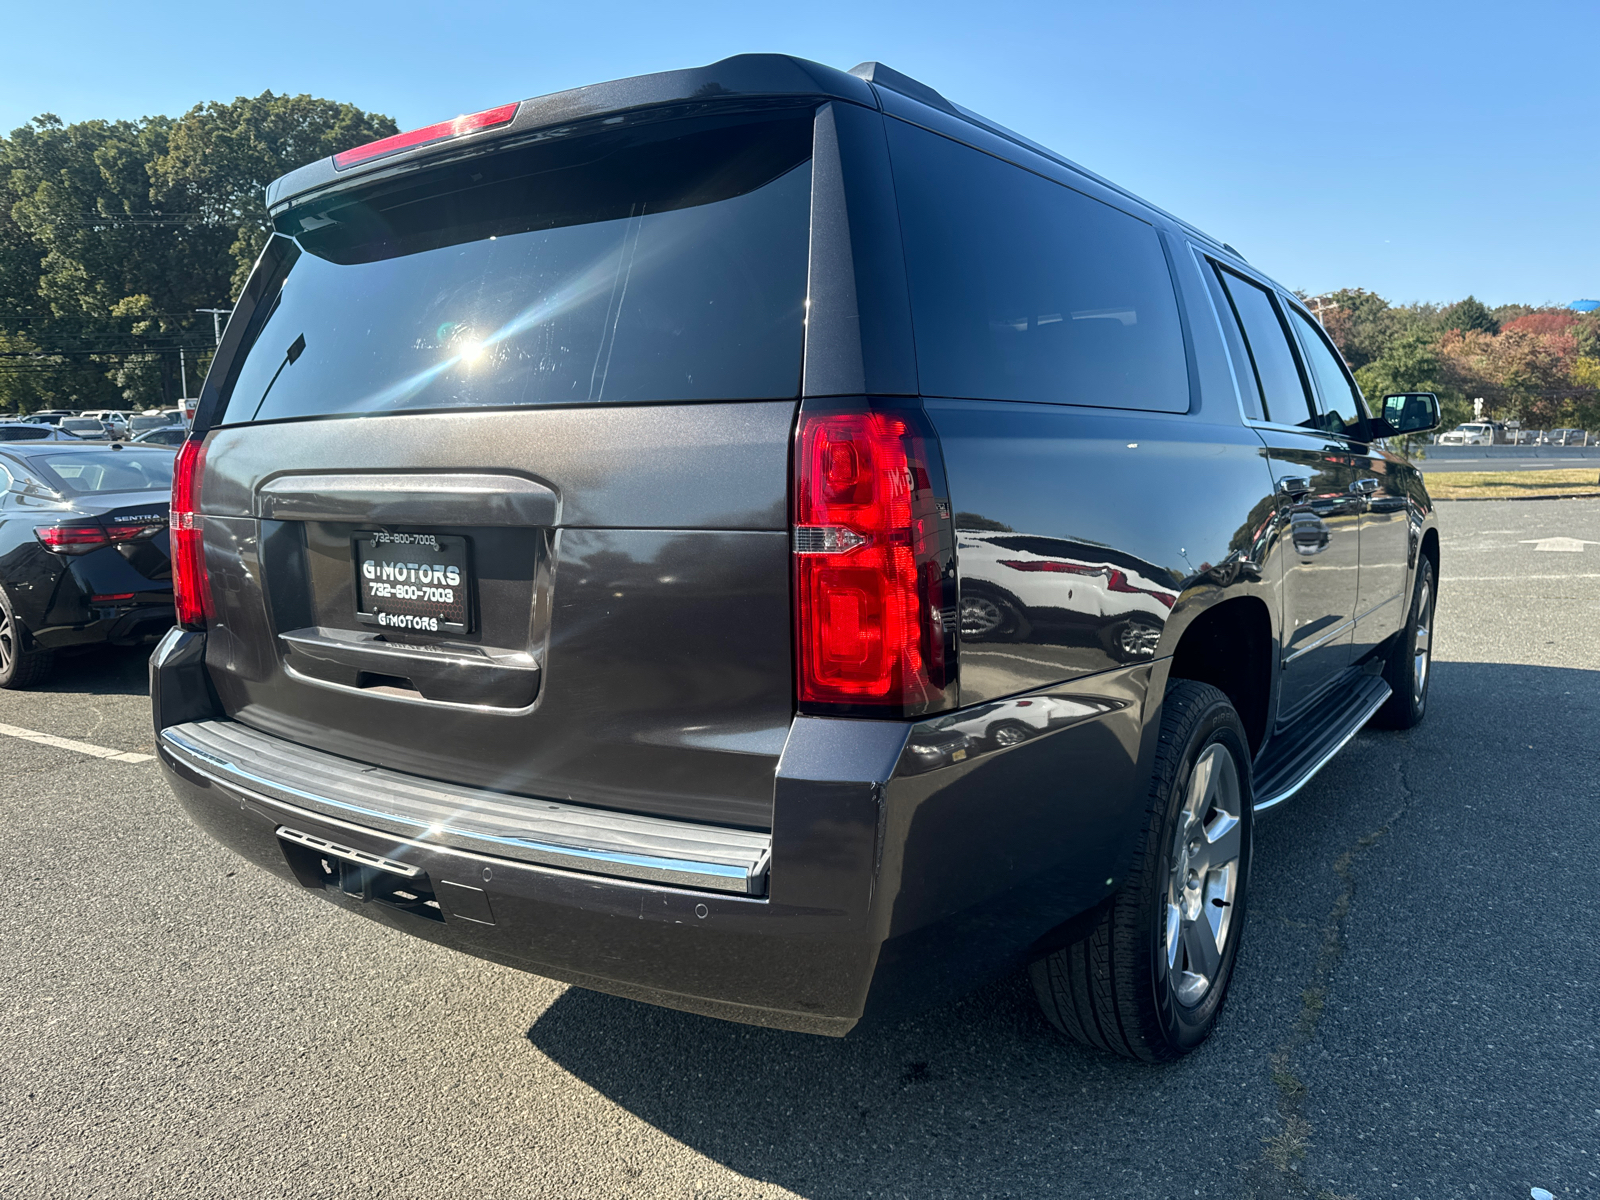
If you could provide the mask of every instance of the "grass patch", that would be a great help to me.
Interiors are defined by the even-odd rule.
[[[1600,467],[1575,469],[1492,472],[1423,472],[1429,495],[1436,500],[1487,498],[1530,498],[1575,495],[1591,495],[1600,497]]]

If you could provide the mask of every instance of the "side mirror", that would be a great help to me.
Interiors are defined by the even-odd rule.
[[[1436,429],[1442,421],[1439,402],[1435,393],[1419,393],[1387,394],[1383,401],[1381,416],[1373,422],[1375,434],[1380,438],[1422,433]]]

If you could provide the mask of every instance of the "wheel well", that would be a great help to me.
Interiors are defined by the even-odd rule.
[[[1245,728],[1252,753],[1258,751],[1265,737],[1271,685],[1271,619],[1265,603],[1253,597],[1241,597],[1215,605],[1193,621],[1185,630],[1174,653],[1170,677],[1211,684],[1223,692],[1233,704]]]
[[[1439,540],[1437,530],[1429,528],[1424,534],[1421,545],[1421,554],[1429,559],[1433,565],[1435,578],[1435,588],[1437,588],[1440,565],[1440,557]]]

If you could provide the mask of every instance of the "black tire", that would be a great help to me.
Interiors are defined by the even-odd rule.
[[[1431,683],[1431,654],[1437,594],[1436,572],[1432,560],[1424,554],[1419,561],[1416,583],[1406,625],[1396,638],[1382,675],[1393,693],[1369,723],[1379,728],[1397,730],[1409,729],[1420,723],[1426,712],[1428,690]]]
[[[53,665],[53,654],[50,650],[23,649],[28,640],[27,634],[16,621],[4,591],[0,588],[0,688],[24,689],[41,682],[49,675]]]
[[[1211,685],[1176,680],[1165,693],[1157,752],[1142,826],[1130,869],[1095,929],[1088,936],[1033,963],[1030,973],[1045,1015],[1059,1030],[1086,1044],[1145,1061],[1169,1062],[1194,1049],[1209,1035],[1221,1010],[1243,932],[1251,857],[1251,811],[1250,758],[1245,730],[1227,696]],[[1221,759],[1229,759],[1237,792],[1235,822],[1228,826],[1211,802],[1210,782],[1221,791],[1228,772]],[[1210,936],[1213,950],[1221,942],[1209,975],[1188,971],[1190,939]],[[1210,870],[1210,851],[1230,845],[1236,848],[1224,887],[1221,872]],[[1190,862],[1202,863],[1199,886],[1191,884]],[[1168,947],[1176,944],[1178,969],[1169,968]],[[1203,829],[1192,824],[1189,813],[1198,803]],[[1195,768],[1203,757],[1207,765],[1198,781]],[[1170,902],[1175,893],[1192,911]],[[1199,797],[1191,798],[1189,785],[1196,780]],[[1199,845],[1207,857],[1191,856]],[[1209,923],[1214,910],[1219,925]]]

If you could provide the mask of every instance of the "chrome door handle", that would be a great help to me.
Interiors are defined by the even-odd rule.
[[[1280,494],[1292,497],[1300,497],[1309,493],[1311,489],[1310,479],[1302,477],[1284,477],[1278,481],[1277,490]]]
[[[1370,477],[1356,480],[1349,485],[1349,491],[1364,495],[1371,495],[1379,490],[1379,481]]]

